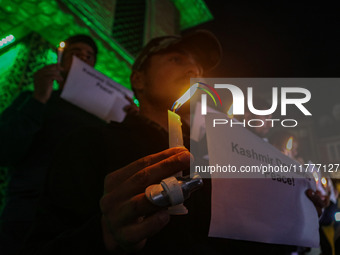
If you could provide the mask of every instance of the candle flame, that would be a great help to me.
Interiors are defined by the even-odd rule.
[[[293,146],[293,137],[291,136],[288,140],[286,146],[286,148],[289,152],[292,148]]]
[[[62,41],[59,43],[59,47],[63,49],[64,47],[65,49],[65,45],[66,46],[64,41]]]
[[[322,185],[325,187],[327,186],[327,179],[324,177],[322,177],[321,180]]]
[[[196,91],[198,87],[199,83],[195,83],[174,103],[171,109],[173,112],[177,112],[179,108],[193,96]]]
[[[317,184],[319,180],[319,177],[317,173],[315,172],[313,172],[313,176],[316,182]]]
[[[227,116],[231,119],[233,119],[233,103],[232,103],[229,108],[227,112]]]

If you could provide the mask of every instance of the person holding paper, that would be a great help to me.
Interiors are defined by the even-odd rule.
[[[24,237],[32,223],[36,211],[36,207],[46,176],[46,171],[57,144],[70,132],[76,128],[88,125],[103,126],[102,121],[80,109],[66,102],[59,97],[71,64],[73,54],[93,67],[96,61],[97,47],[93,39],[85,35],[75,35],[66,40],[66,46],[60,64],[47,65],[34,74],[34,92],[28,91],[21,93],[7,109],[0,115],[0,165],[9,167],[10,179],[6,193],[6,205],[1,215],[0,244],[0,250],[2,255],[14,253],[20,247]],[[60,90],[56,91],[52,89],[54,80],[58,82]]]
[[[165,209],[151,204],[144,195],[145,188],[181,171],[185,174],[189,170],[190,154],[186,148],[169,148],[167,126],[168,111],[172,105],[190,86],[190,78],[199,77],[206,71],[217,65],[221,57],[220,45],[214,35],[206,31],[198,31],[182,37],[178,36],[166,36],[152,39],[144,48],[134,63],[131,78],[132,87],[140,103],[140,113],[136,116],[128,116],[123,123],[112,123],[104,128],[84,129],[71,136],[58,152],[51,168],[42,203],[42,213],[37,219],[34,230],[27,240],[23,254],[106,254],[110,252],[139,251],[147,253],[171,253],[182,248],[199,251],[199,247],[190,247],[194,237],[189,227],[197,220],[190,215],[201,210],[192,207],[199,199],[198,195],[189,200],[189,215],[170,217]],[[188,116],[181,111],[184,134],[184,146],[189,147],[188,125],[184,123]],[[206,229],[206,218],[204,223],[197,223],[194,227]],[[209,207],[207,202],[204,207]]]

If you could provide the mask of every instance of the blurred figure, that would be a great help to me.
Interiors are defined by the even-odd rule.
[[[316,184],[316,189],[315,196],[317,196],[319,201],[322,206],[319,209],[319,215],[320,217],[319,222],[320,226],[319,230],[320,238],[320,248],[323,255],[333,255],[333,246],[331,243],[334,241],[328,239],[324,232],[330,227],[332,228],[335,219],[334,216],[337,209],[337,197],[338,195],[334,188],[331,178],[327,174],[322,174],[322,170],[318,171],[314,169],[313,174]],[[305,164],[305,161],[301,155],[299,144],[297,137],[290,133],[285,131],[278,131],[270,136],[269,142],[283,153],[289,157],[295,160],[301,164]],[[305,254],[306,250],[300,246],[298,254]],[[307,164],[312,164],[311,160]]]
[[[339,253],[335,253],[335,238],[334,234],[335,230],[334,228],[335,218],[335,214],[338,210],[338,202],[337,204],[338,192],[334,187],[333,182],[328,173],[324,173],[319,175],[319,179],[317,181],[317,192],[321,197],[325,204],[322,214],[319,221],[320,225],[319,231],[320,235],[320,247],[323,255],[328,255],[337,254]]]

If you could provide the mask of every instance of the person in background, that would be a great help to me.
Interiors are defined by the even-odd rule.
[[[333,186],[332,179],[319,171],[315,170],[313,174],[314,178],[316,182],[316,190],[315,194],[319,197],[322,202],[322,209],[319,213],[320,218],[319,221],[320,226],[319,230],[320,238],[320,247],[322,254],[327,255],[333,255],[334,244],[332,246],[333,240],[327,238],[327,235],[325,235],[325,227],[332,226],[335,220],[334,216],[337,209],[337,193]],[[270,136],[269,142],[283,153],[301,164],[305,164],[305,161],[301,155],[301,146],[299,146],[299,141],[296,136],[288,132],[284,131],[277,131]],[[308,249],[299,246],[299,254],[304,254]],[[290,142],[290,146],[288,145],[291,138],[293,142]],[[309,165],[313,163],[309,161]]]
[[[251,127],[247,126],[247,129],[275,147],[283,153],[295,160],[301,164],[304,164],[304,160],[301,154],[298,139],[292,134],[286,131],[277,131],[271,132],[272,128],[273,129],[271,121],[266,121],[266,119],[271,119],[273,115],[255,115],[246,108],[244,118],[246,122],[252,119],[259,119],[263,121],[264,125],[260,127]],[[318,190],[314,191],[310,189],[306,190],[306,194],[313,203],[318,213],[319,217],[323,218],[322,217],[324,211],[328,212],[329,204],[329,200],[324,196]],[[265,110],[270,109],[271,105],[263,98],[257,96],[254,100],[254,107],[258,110]],[[310,250],[310,248],[300,247],[292,248],[292,254],[304,254]],[[287,144],[290,138],[293,138],[291,148],[287,149]],[[322,230],[320,227],[320,235],[322,243],[324,243],[324,235]],[[322,224],[323,220],[319,222]],[[287,254],[289,253],[287,250]]]
[[[0,250],[2,255],[13,254],[20,248],[24,237],[30,227],[36,213],[37,203],[41,193],[46,176],[46,171],[57,145],[68,133],[77,128],[90,125],[99,126],[105,124],[100,119],[61,99],[60,95],[72,63],[73,54],[92,67],[96,64],[97,46],[93,39],[86,35],[75,35],[70,37],[65,41],[66,45],[60,64],[47,65],[39,70],[34,74],[34,92],[26,91],[20,94],[6,110],[0,115],[0,165],[8,167],[10,179],[6,193],[5,207],[0,218]],[[59,90],[53,91],[53,81],[58,81]]]

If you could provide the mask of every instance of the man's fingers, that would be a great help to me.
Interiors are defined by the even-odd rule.
[[[125,250],[130,251],[135,251],[139,249],[143,248],[146,239],[152,236],[158,232],[163,228],[164,228],[169,221],[170,217],[166,211],[160,211],[150,216],[145,218],[139,222],[125,227],[120,230],[116,238],[118,242]]]
[[[39,70],[47,71],[52,70],[61,71],[64,69],[59,65],[61,64],[50,64],[52,65],[48,65],[44,67],[41,69]]]
[[[35,87],[40,87],[38,88],[45,87],[52,81],[55,80],[59,82],[61,82],[65,79],[61,76],[60,72],[52,71],[51,72],[47,72],[38,76],[35,76]]]
[[[135,105],[128,105],[123,108],[123,109],[128,115],[137,114],[139,112],[139,108]]]
[[[167,150],[154,154],[145,157],[133,162],[126,166],[107,175],[105,179],[104,191],[108,192],[120,185],[127,179],[133,175],[137,172],[147,167],[163,160],[174,155],[188,150],[183,147],[178,147],[174,148],[168,149]]]
[[[51,64],[53,65],[49,65],[45,66],[37,71],[34,75],[39,76],[43,75],[48,72],[60,72],[64,70],[65,69],[60,66],[61,65],[55,64]]]
[[[38,75],[35,76],[42,77],[47,77],[51,75],[60,75],[60,71],[58,70],[47,70],[43,72],[42,72]]]
[[[117,226],[121,226],[135,222],[138,218],[147,216],[160,210],[160,207],[154,205],[146,198],[145,193],[141,193],[132,198],[124,203],[121,208],[119,208],[118,216],[115,217],[115,221],[117,222]]]
[[[65,79],[62,76],[58,75],[52,75],[50,76],[41,78],[36,80],[35,83],[35,90],[38,90],[45,89],[51,86],[52,85],[54,80],[58,82],[59,83],[63,81]]]
[[[152,184],[159,183],[163,179],[173,175],[180,171],[186,170],[190,165],[190,159],[191,155],[187,150],[182,152],[174,155],[159,162],[149,166],[140,171],[136,173],[123,183],[120,185],[119,189],[122,195],[122,198],[128,198],[137,194],[144,192],[146,187]]]

